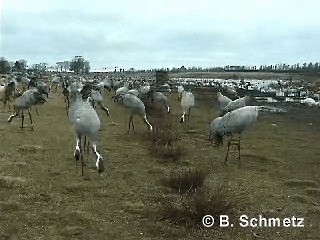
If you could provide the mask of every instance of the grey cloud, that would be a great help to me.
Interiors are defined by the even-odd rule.
[[[163,17],[159,16],[153,17],[146,14],[147,9],[140,9],[136,12],[129,12],[119,4],[119,9],[114,2],[112,10],[108,9],[108,4],[102,4],[96,7],[83,1],[75,6],[68,2],[64,2],[58,6],[51,5],[52,7],[40,12],[3,11],[1,25],[1,56],[14,59],[25,58],[29,61],[44,61],[52,63],[63,60],[68,60],[77,55],[82,55],[90,60],[97,67],[115,65],[120,65],[128,67],[186,66],[200,65],[205,66],[235,64],[257,64],[299,61],[303,58],[307,61],[314,61],[319,58],[318,50],[320,46],[320,38],[319,25],[317,21],[300,23],[301,16],[292,16],[286,19],[279,15],[274,18],[271,11],[257,19],[245,18],[237,21],[236,17],[229,19],[213,12],[212,15],[204,14],[199,11],[186,14],[177,12],[173,15]],[[238,13],[233,9],[233,13]]]

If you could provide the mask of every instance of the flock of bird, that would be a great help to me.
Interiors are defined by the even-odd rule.
[[[84,172],[84,151],[87,144],[86,141],[90,142],[92,151],[97,159],[95,165],[99,173],[105,170],[103,157],[98,150],[98,139],[101,123],[98,115],[95,109],[96,104],[108,115],[110,114],[109,109],[104,105],[103,92],[105,88],[115,92],[112,99],[129,110],[129,119],[128,130],[134,130],[134,116],[139,117],[146,126],[148,131],[152,132],[154,128],[150,123],[148,119],[145,105],[146,101],[150,101],[157,105],[159,109],[163,108],[170,115],[170,109],[165,92],[169,92],[167,85],[163,86],[150,85],[143,83],[134,83],[121,80],[107,81],[99,81],[99,79],[86,79],[84,76],[55,76],[49,82],[49,87],[45,82],[35,78],[29,80],[25,77],[17,80],[15,76],[11,76],[4,87],[0,91],[5,107],[8,102],[13,101],[14,108],[13,113],[8,119],[9,124],[16,116],[21,116],[21,128],[24,128],[24,113],[28,112],[32,128],[34,128],[32,122],[31,107],[35,107],[48,101],[49,91],[57,91],[60,86],[66,103],[67,114],[76,136],[74,155],[76,160],[81,160],[82,166],[82,175]],[[228,137],[228,148],[225,160],[227,162],[230,147],[234,145],[238,147],[239,165],[240,163],[240,142],[242,133],[248,130],[257,120],[259,111],[268,111],[268,107],[248,106],[250,97],[246,96],[232,100],[218,91],[217,98],[220,108],[220,116],[214,119],[209,126],[209,140],[217,146],[222,144],[224,138]],[[181,123],[189,121],[190,110],[195,104],[195,99],[194,94],[190,91],[186,91],[183,86],[177,86],[178,98],[181,104],[182,114],[180,118]],[[22,93],[18,88],[18,84],[22,84]],[[238,139],[233,138],[234,135],[239,135]]]

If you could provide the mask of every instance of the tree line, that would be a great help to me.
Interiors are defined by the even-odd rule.
[[[3,57],[0,58],[0,74],[9,74],[13,72],[23,72],[30,71],[39,73],[40,72],[45,72],[49,70],[65,72],[68,71],[72,71],[76,73],[89,73],[90,69],[90,65],[89,61],[84,59],[84,57],[80,56],[76,56],[70,61],[64,61],[58,62],[57,61],[56,66],[50,66],[46,63],[39,63],[33,64],[30,66],[27,65],[27,61],[23,59],[14,61],[9,61]]]
[[[316,73],[320,72],[320,62],[314,62],[306,63],[287,64],[283,63],[279,64],[254,66],[236,65],[229,65],[222,67],[198,67],[194,66],[190,67],[181,66],[180,68],[173,67],[173,68],[152,69],[146,70],[136,70],[132,68],[128,69],[127,72],[138,72],[155,71],[159,70],[171,72],[212,72],[235,71],[246,71],[269,72],[303,72]],[[57,62],[55,66],[50,66],[46,63],[42,63],[32,64],[32,66],[27,66],[27,61],[23,59],[11,62],[7,60],[3,57],[0,58],[0,74],[8,74],[12,72],[21,72],[29,70],[35,72],[44,72],[48,70],[54,71],[63,72],[71,71],[79,74],[82,73],[89,73],[90,69],[90,62],[81,56],[75,56],[69,61],[61,61]]]

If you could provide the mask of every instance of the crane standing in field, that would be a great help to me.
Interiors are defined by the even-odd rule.
[[[170,113],[170,108],[167,103],[167,98],[163,93],[159,92],[154,92],[152,96],[153,102],[154,100],[155,105],[164,106],[167,112]]]
[[[217,97],[219,104],[220,115],[222,115],[222,112],[225,107],[231,102],[232,102],[232,100],[226,96],[222,95],[220,91],[218,92],[217,93]]]
[[[178,98],[178,99],[176,100],[181,101],[181,97],[183,90],[184,92],[184,87],[182,85],[178,85],[180,86],[177,86]]]
[[[46,102],[46,100],[41,92],[36,88],[25,91],[20,97],[19,97],[15,100],[14,105],[14,113],[8,118],[8,122],[11,123],[12,119],[16,117],[21,113],[21,121],[22,119],[21,125],[22,130],[24,126],[24,111],[28,110],[29,117],[31,124],[31,129],[34,129],[32,118],[30,111],[31,106],[34,106]]]
[[[181,94],[181,105],[183,113],[180,119],[180,123],[186,122],[186,116],[188,120],[189,121],[190,114],[190,110],[194,105],[194,97],[193,93],[192,93],[188,91],[183,91]]]
[[[222,116],[227,113],[242,107],[246,106],[250,99],[250,97],[248,95],[243,97],[230,102],[224,107],[222,108],[221,115]]]
[[[75,82],[70,85],[70,101],[69,116],[69,120],[72,124],[76,135],[76,148],[74,154],[75,159],[77,160],[81,159],[82,171],[82,176],[84,173],[84,161],[83,150],[85,143],[81,144],[81,140],[83,136],[90,138],[92,149],[96,157],[96,167],[99,173],[104,171],[104,167],[103,158],[97,150],[98,136],[101,124],[100,125],[100,120],[95,110],[90,103],[89,98],[85,102],[82,98],[81,89],[82,91],[83,85],[81,82]]]
[[[10,81],[10,82],[2,87],[0,94],[1,94],[0,99],[1,100],[4,102],[4,107],[6,107],[6,103],[8,102],[8,107],[10,111],[11,109],[10,105],[13,100],[14,100],[18,97],[22,95],[17,88],[17,85],[15,81]]]
[[[240,151],[241,137],[242,133],[248,130],[257,120],[258,115],[259,107],[255,106],[247,106],[240,108],[233,111],[229,112],[222,117],[218,117],[211,122],[210,127],[209,139],[217,146],[223,145],[223,137],[229,137],[227,153],[225,158],[225,162],[227,162],[229,153],[230,146],[233,145],[237,146],[239,155],[238,154],[239,166],[241,163],[241,156]],[[233,139],[233,134],[238,134],[239,136],[238,140]]]
[[[133,131],[134,129],[133,116],[136,115],[140,116],[143,121],[148,127],[151,132],[153,131],[153,127],[152,126],[149,122],[146,115],[145,105],[144,104],[137,96],[130,94],[125,94],[118,97],[119,102],[123,104],[130,112],[129,125],[128,131],[130,130],[131,124],[132,126]]]

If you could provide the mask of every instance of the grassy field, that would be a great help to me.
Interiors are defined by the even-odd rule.
[[[320,151],[319,146],[320,134],[320,109],[312,110],[293,106],[289,108],[287,113],[262,113],[254,127],[242,138],[242,166],[238,168],[236,154],[231,154],[228,165],[222,164],[226,151],[226,144],[220,148],[213,147],[207,140],[205,133],[206,125],[217,115],[215,93],[199,91],[195,92],[196,106],[192,109],[189,124],[179,124],[180,108],[176,93],[169,95],[169,102],[172,109],[172,128],[179,136],[178,143],[183,151],[181,157],[177,160],[157,158],[150,148],[150,137],[145,126],[139,119],[135,119],[136,132],[127,133],[128,113],[110,100],[112,96],[106,93],[105,98],[110,110],[110,117],[106,116],[104,112],[97,110],[102,122],[99,147],[106,160],[106,171],[100,175],[96,172],[92,154],[85,169],[85,177],[81,176],[81,166],[73,158],[75,140],[72,128],[68,121],[61,92],[51,93],[50,98],[46,104],[39,107],[39,117],[33,111],[35,130],[28,128],[20,130],[20,119],[14,119],[10,126],[5,120],[11,114],[6,111],[0,112],[0,239],[209,239],[319,239],[320,229],[319,219],[320,209]],[[215,227],[208,229],[201,226],[200,222],[195,226],[177,222],[163,216],[163,201],[169,197],[178,198],[176,193],[162,184],[163,178],[179,174],[182,169],[197,169],[206,172],[204,183],[207,190],[214,193],[217,186],[234,195],[236,203],[233,213],[235,217],[245,214],[251,217],[303,217],[305,226],[301,228],[242,228],[238,226],[223,228]]]

